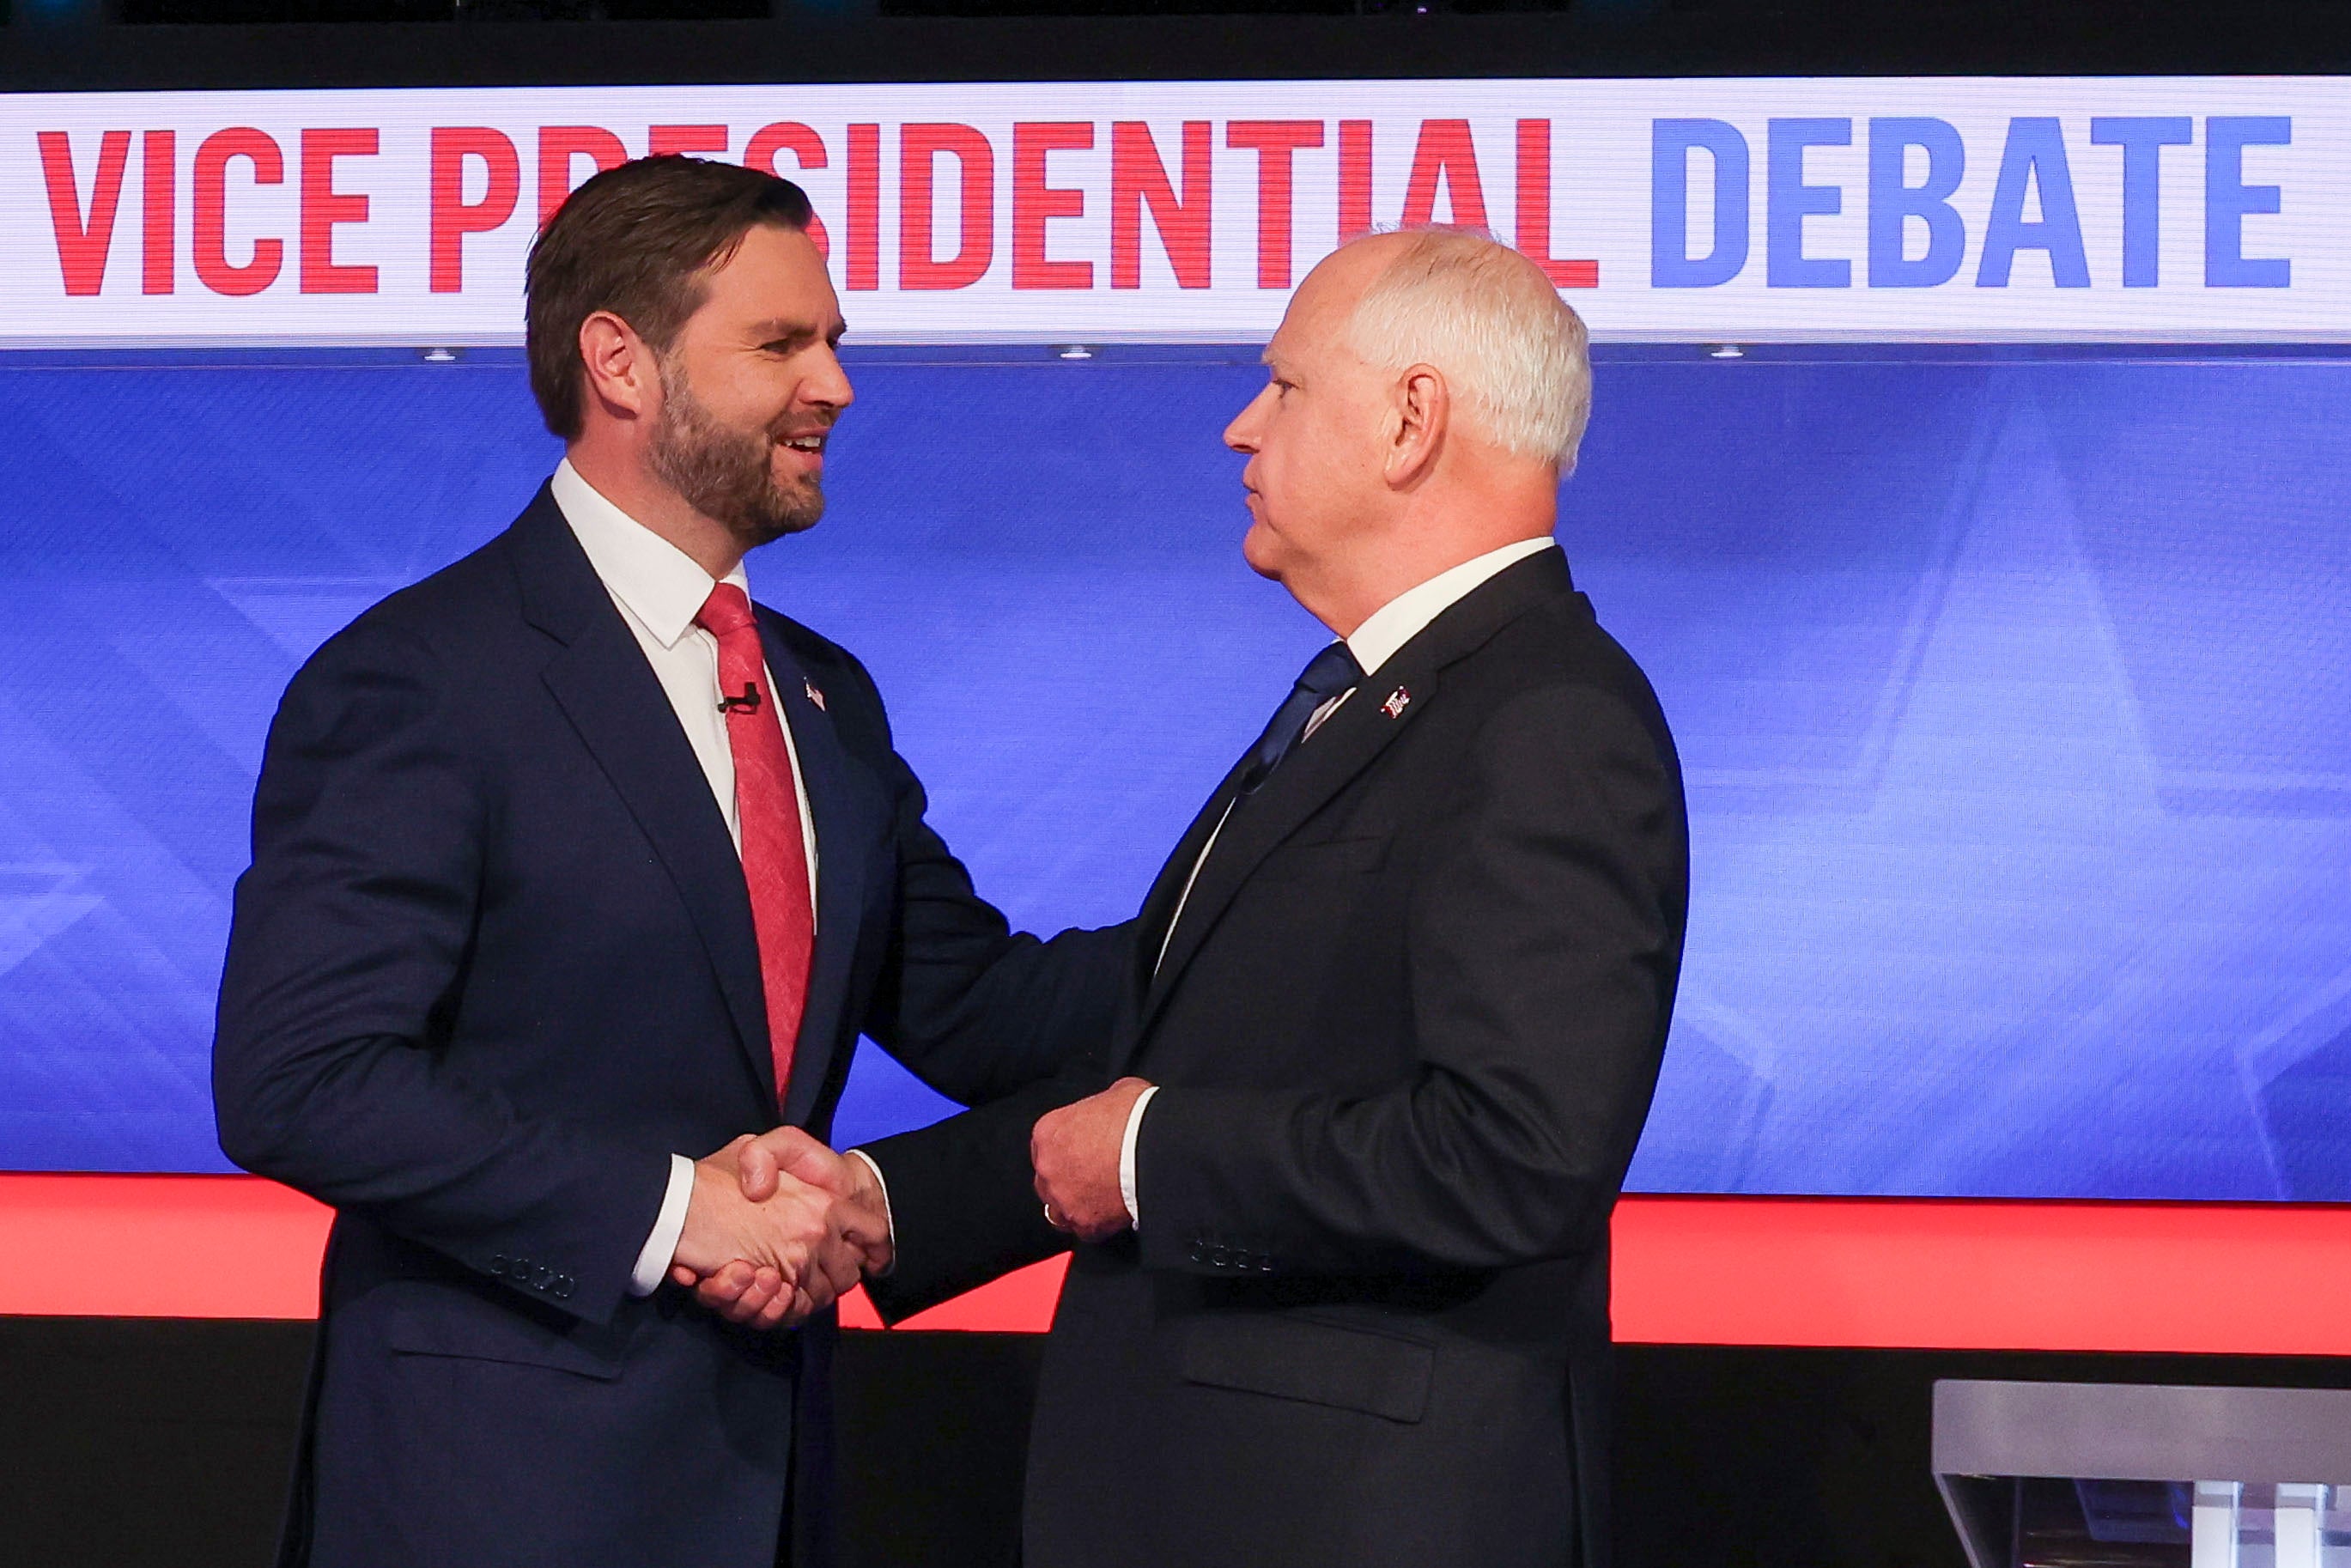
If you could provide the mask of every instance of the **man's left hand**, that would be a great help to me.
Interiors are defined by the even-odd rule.
[[[1035,1124],[1030,1144],[1036,1191],[1044,1203],[1049,1222],[1088,1241],[1103,1241],[1133,1223],[1121,1190],[1120,1165],[1124,1135],[1136,1099],[1152,1085],[1143,1079],[1123,1078],[1102,1092],[1047,1113]]]

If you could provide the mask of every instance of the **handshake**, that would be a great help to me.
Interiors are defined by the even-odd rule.
[[[893,1259],[886,1200],[875,1173],[863,1160],[838,1154],[799,1127],[780,1127],[764,1134],[742,1136],[695,1163],[691,1197],[669,1275],[674,1283],[693,1290],[701,1304],[732,1322],[763,1330],[797,1324],[832,1303],[866,1274],[886,1270]]]
[[[742,1136],[695,1164],[692,1194],[669,1277],[710,1310],[732,1322],[766,1330],[797,1324],[831,1303],[865,1276],[886,1271],[894,1259],[887,1199],[877,1172],[863,1157],[838,1154],[800,1128],[780,1127],[764,1134]],[[1130,1076],[1091,1096],[1047,1113],[1034,1124],[1029,1144],[1035,1191],[1047,1223],[1081,1240],[1103,1241],[1134,1223],[1121,1177],[1122,1153],[1138,1099],[1152,1085]]]

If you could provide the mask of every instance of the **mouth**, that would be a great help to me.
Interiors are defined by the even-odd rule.
[[[804,468],[821,470],[830,436],[830,430],[816,430],[777,438],[774,443],[778,449],[792,454],[798,464]]]

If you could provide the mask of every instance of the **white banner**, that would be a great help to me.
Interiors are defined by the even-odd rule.
[[[2351,332],[2351,78],[1134,83],[387,90],[0,96],[0,344],[517,343],[524,258],[541,217],[600,165],[661,149],[753,162],[802,183],[815,204],[854,341],[1261,341],[1299,277],[1348,232],[1432,221],[1483,225],[1538,259],[1602,338],[1624,340],[2329,341]]]

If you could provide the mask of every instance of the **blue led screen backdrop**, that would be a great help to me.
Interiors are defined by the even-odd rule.
[[[1695,873],[1689,956],[1672,1048],[1633,1185],[1653,1191],[2351,1199],[2351,361],[2325,355],[1771,349],[1724,362],[1687,348],[1602,350],[1593,431],[1563,499],[1561,537],[1603,620],[1649,669],[1677,733],[1690,784]],[[0,355],[0,1166],[26,1169],[222,1170],[205,1096],[212,1005],[253,779],[270,711],[302,657],[371,601],[471,549],[505,524],[555,461],[511,350],[428,365],[408,351]],[[1261,379],[1251,351],[1110,350],[1082,363],[1025,350],[871,352],[852,361],[860,396],[833,448],[828,519],[751,559],[758,595],[848,644],[874,670],[943,832],[1017,923],[1046,928],[1124,918],[1191,812],[1325,634],[1239,559],[1238,462],[1216,437]],[[945,1104],[872,1049],[862,1053],[839,1129],[849,1139],[929,1119]]]

